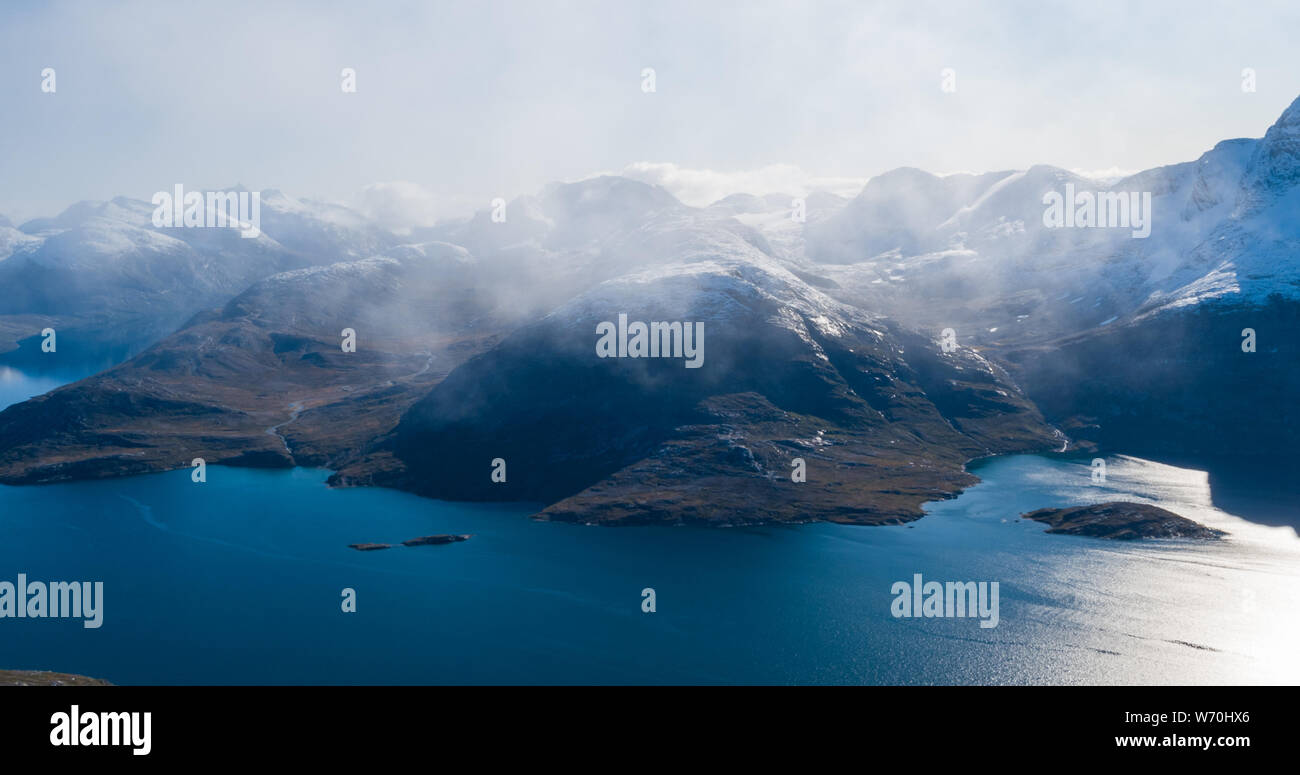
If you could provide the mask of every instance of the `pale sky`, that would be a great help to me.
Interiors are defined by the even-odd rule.
[[[193,190],[235,184],[393,211],[393,220],[451,214],[538,189],[544,183],[624,170],[663,183],[686,199],[705,200],[738,185],[758,194],[804,186],[852,192],[871,176],[906,164],[939,173],[1022,168],[1041,162],[1078,170],[1132,170],[1193,159],[1223,138],[1259,136],[1300,93],[1300,4],[1293,2],[1212,3],[1180,2],[745,2],[648,0],[587,2],[206,2],[5,2],[0,7],[0,213],[16,220],[56,213],[75,201],[125,195],[145,199],[180,182]],[[340,70],[357,70],[357,93],[342,93]],[[41,92],[41,70],[55,67],[57,92]],[[940,91],[942,69],[956,70],[956,93]],[[656,92],[643,93],[641,70],[656,69]],[[1257,72],[1257,92],[1243,93],[1241,70]]]

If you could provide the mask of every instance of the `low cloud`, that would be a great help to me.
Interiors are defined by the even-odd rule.
[[[385,228],[400,234],[415,228],[432,226],[449,218],[461,217],[472,213],[476,206],[483,207],[484,203],[471,201],[466,197],[441,197],[418,183],[407,181],[386,181],[366,185],[355,198],[353,204],[355,209]]]
[[[684,167],[668,162],[634,162],[617,173],[629,178],[662,186],[687,204],[695,206],[708,205],[730,194],[743,193],[758,195],[781,193],[800,196],[816,191],[826,191],[848,197],[856,196],[866,183],[867,177],[827,177],[813,175],[792,164],[774,164],[755,169],[728,172]]]
[[[1090,170],[1072,168],[1069,171],[1080,176],[1108,185],[1115,183],[1122,179],[1141,171],[1142,170],[1123,169],[1116,167],[1111,167],[1106,169]]]

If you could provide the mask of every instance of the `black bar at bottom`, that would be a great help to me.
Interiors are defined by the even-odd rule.
[[[1051,762],[1219,759],[1294,753],[1294,689],[1275,687],[879,687],[853,688],[737,687],[700,688],[180,687],[31,687],[0,690],[0,741],[5,757],[23,753],[37,762],[102,759],[215,763],[256,761],[264,756],[333,764],[349,759],[393,762],[392,755],[458,749],[492,757],[563,748],[581,758],[610,743],[625,744],[637,760],[704,745],[718,753],[763,759],[775,752],[864,755],[868,750],[961,758],[1052,756]],[[109,744],[115,727],[119,744]]]

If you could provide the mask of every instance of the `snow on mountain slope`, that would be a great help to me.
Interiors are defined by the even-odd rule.
[[[784,194],[773,194],[761,197],[744,194],[731,195],[709,205],[707,211],[722,217],[730,217],[761,234],[775,255],[795,264],[804,264],[805,238],[809,225],[819,223],[833,216],[845,207],[849,200],[829,192],[815,191],[803,198],[803,220],[795,218],[796,197]]]
[[[493,220],[492,209],[481,211],[469,220],[419,231],[419,237],[461,246],[472,256],[483,284],[493,289],[502,304],[532,310],[540,316],[602,282],[658,266],[679,263],[693,256],[723,254],[743,249],[752,257],[770,257],[774,251],[763,235],[728,212],[685,206],[663,188],[625,178],[606,176],[546,187],[539,196],[519,197],[504,206],[504,221]]]
[[[807,239],[810,258],[823,263],[853,263],[896,250],[905,255],[913,255],[940,247],[934,232],[963,205],[973,201],[995,183],[1012,173],[1002,172],[973,175],[961,174],[942,177],[912,168],[900,168],[870,179],[860,194],[832,217],[810,227]]]
[[[151,217],[154,207],[149,203],[120,196],[106,202],[86,200],[73,204],[56,216],[48,218],[36,218],[23,223],[19,228],[25,233],[41,238],[80,226],[92,219],[100,218],[129,224],[143,228],[151,227]]]
[[[330,261],[363,258],[377,254],[398,242],[394,235],[353,210],[338,204],[307,199],[294,199],[275,189],[267,189],[261,195],[261,230],[289,251],[310,257],[310,263],[326,263]]]
[[[417,230],[410,245],[346,207],[264,191],[261,235],[243,240],[230,229],[154,228],[151,203],[125,198],[75,204],[55,217],[32,220],[15,229],[0,224],[0,281],[13,290],[0,300],[0,313],[89,314],[108,321],[121,313],[173,325],[204,306],[223,303],[258,280],[283,271],[379,256],[396,257],[430,251],[467,263],[499,308],[540,317],[604,283],[701,261],[729,261],[718,271],[735,272],[742,265],[793,276],[829,298],[928,329],[956,324],[972,342],[1061,335],[1214,299],[1254,304],[1272,294],[1300,297],[1297,263],[1297,182],[1300,178],[1300,105],[1297,99],[1260,140],[1224,140],[1195,161],[1152,169],[1106,185],[1055,167],[941,176],[906,167],[877,176],[852,201],[821,192],[806,196],[806,220],[793,219],[794,197],[737,193],[702,208],[686,206],[662,188],[613,175],[554,185],[507,203],[502,215],[489,207],[468,220]],[[1151,236],[1134,240],[1131,228],[1051,228],[1043,222],[1045,193],[1076,191],[1151,193]]]
[[[998,369],[971,350],[943,355],[935,343],[840,302],[808,284],[722,219],[707,218],[680,225],[667,218],[639,232],[651,264],[594,285],[458,368],[405,414],[392,436],[340,471],[335,482],[383,484],[447,498],[561,499],[544,516],[579,521],[804,521],[822,519],[862,522],[898,520],[914,513],[922,490],[936,492],[962,479],[961,462],[996,450],[1060,448],[1060,440]],[[687,352],[656,358],[600,358],[597,324],[618,322],[622,314],[630,322],[677,322],[700,332],[697,368],[687,368]],[[829,487],[787,488],[790,456],[814,456]],[[494,488],[472,472],[497,455],[514,462],[508,487]],[[851,490],[864,497],[840,497]]]
[[[1168,274],[1152,277],[1150,293],[1141,310],[1144,315],[1214,299],[1237,304],[1262,304],[1272,295],[1300,299],[1300,98],[1296,99],[1261,140],[1225,140],[1195,163],[1194,172],[1173,171],[1167,176],[1173,185],[1169,196],[1173,204],[1182,203],[1181,218],[1171,218],[1154,250],[1147,254]]]
[[[991,342],[1067,334],[1136,315],[1144,316],[1213,299],[1240,304],[1258,304],[1274,294],[1300,299],[1300,193],[1300,103],[1297,99],[1261,140],[1224,140],[1195,161],[1144,171],[1106,186],[1058,168],[1037,166],[1021,172],[962,177],[952,181],[905,168],[873,180],[861,195],[836,216],[809,230],[808,258],[841,289],[834,295],[927,327],[959,324],[974,341]],[[1077,192],[1151,194],[1150,234],[1134,239],[1136,228],[1049,228],[1044,221],[1046,193],[1064,194],[1068,184]]]
[[[6,221],[0,224],[0,261],[4,261],[16,253],[39,244],[40,240],[24,233],[14,228]]]
[[[254,238],[245,238],[233,228],[154,227],[153,204],[120,196],[106,202],[81,201],[54,217],[29,220],[18,231],[0,226],[0,283],[7,291],[0,299],[0,315],[38,314],[74,316],[79,322],[68,341],[92,352],[99,344],[133,351],[169,332],[203,308],[220,305],[261,278],[289,269],[377,255],[400,241],[352,211],[337,205],[292,199],[274,190],[263,193],[260,210],[261,232]],[[210,212],[206,222],[217,222]]]
[[[1242,183],[1243,193],[1238,209],[1243,213],[1248,213],[1268,206],[1270,202],[1288,194],[1300,183],[1300,97],[1298,97],[1266,133],[1264,137],[1257,145]]]
[[[313,334],[323,340],[337,340],[343,327],[352,328],[370,342],[418,338],[432,331],[446,331],[474,327],[475,320],[493,310],[476,287],[475,263],[464,249],[441,242],[399,246],[380,256],[292,270],[264,278],[228,302],[221,310],[220,320],[242,319],[270,329]]]
[[[689,320],[721,325],[735,325],[737,320],[752,315],[755,309],[769,309],[764,323],[794,333],[822,359],[826,358],[817,340],[822,337],[839,337],[851,326],[873,332],[875,318],[867,312],[842,303],[806,283],[777,260],[729,232],[692,234],[689,242],[677,242],[673,260],[603,282],[551,312],[545,320],[578,332],[593,331],[596,322],[616,319],[621,311],[634,320]]]

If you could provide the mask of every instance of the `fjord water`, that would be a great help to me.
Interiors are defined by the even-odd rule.
[[[29,369],[24,370],[0,364],[0,410],[13,404],[21,402],[87,376],[96,370],[89,366],[49,372],[37,372]]]
[[[955,499],[929,504],[927,517],[904,527],[855,527],[825,524],[753,528],[602,528],[534,522],[529,505],[446,503],[380,489],[329,490],[325,471],[209,468],[207,483],[192,483],[188,471],[36,487],[0,487],[0,580],[104,581],[103,627],[86,630],[78,620],[0,619],[0,667],[82,673],[124,684],[399,683],[1298,683],[1300,544],[1293,529],[1249,523],[1213,507],[1205,473],[1126,457],[1110,458],[1108,483],[1092,484],[1087,462],[1013,455],[971,465],[982,481]],[[1155,541],[1124,543],[1045,534],[1043,524],[1015,520],[1025,510],[1117,499],[1150,501],[1232,534],[1225,542]],[[981,630],[976,619],[900,619],[890,616],[891,586],[918,573],[933,581],[997,581],[1000,585],[999,625]],[[473,533],[467,543],[404,548],[401,540],[434,533]],[[356,590],[357,613],[341,612],[342,589]],[[392,549],[362,553],[347,543],[393,542]],[[641,612],[641,590],[657,592],[657,612]],[[10,383],[12,395],[41,387]]]

